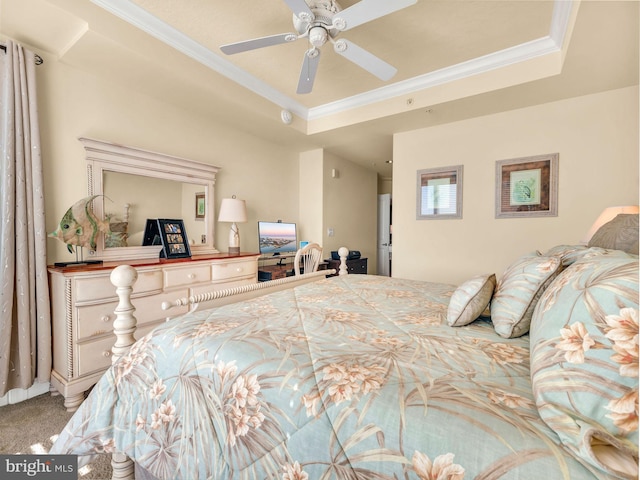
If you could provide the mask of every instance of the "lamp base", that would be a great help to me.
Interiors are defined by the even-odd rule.
[[[236,255],[240,254],[240,248],[238,247],[231,247],[231,245],[228,249],[228,253],[231,255]]]

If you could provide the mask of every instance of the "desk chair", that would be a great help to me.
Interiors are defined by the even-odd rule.
[[[316,243],[311,243],[297,250],[295,257],[294,264],[295,275],[299,275],[302,273],[308,273],[317,271],[322,257],[322,247]]]

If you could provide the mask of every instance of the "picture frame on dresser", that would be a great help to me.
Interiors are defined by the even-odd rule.
[[[190,247],[183,220],[179,219],[147,219],[144,236],[143,245],[162,245],[162,249],[160,252],[160,257],[169,259],[176,258],[187,258],[191,257]]]
[[[558,171],[559,153],[548,154],[496,161],[495,218],[534,217],[557,216],[558,206]]]

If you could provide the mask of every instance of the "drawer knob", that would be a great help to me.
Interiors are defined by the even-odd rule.
[[[241,267],[237,267],[236,271],[239,273],[243,271],[243,268]]]
[[[102,317],[102,321],[106,323],[110,321],[110,317],[109,315],[105,315]]]
[[[104,351],[103,354],[104,357],[107,358],[111,356],[111,351]]]
[[[191,280],[195,279],[196,275],[192,273],[188,274],[187,277]]]

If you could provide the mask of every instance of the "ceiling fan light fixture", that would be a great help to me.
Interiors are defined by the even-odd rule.
[[[388,81],[397,73],[397,69],[358,45],[348,40],[335,40],[336,36],[340,33],[412,5],[419,0],[360,0],[343,10],[336,0],[283,0],[293,14],[293,25],[298,34],[286,33],[251,39],[221,46],[221,50],[226,54],[233,54],[294,41],[307,37],[310,47],[304,55],[296,93],[306,94],[311,92],[320,57],[320,48],[328,41],[334,44],[334,50],[346,59],[384,81]]]
[[[319,26],[314,26],[309,31],[309,43],[315,47],[318,48],[325,44],[328,38],[328,33],[324,28]]]

